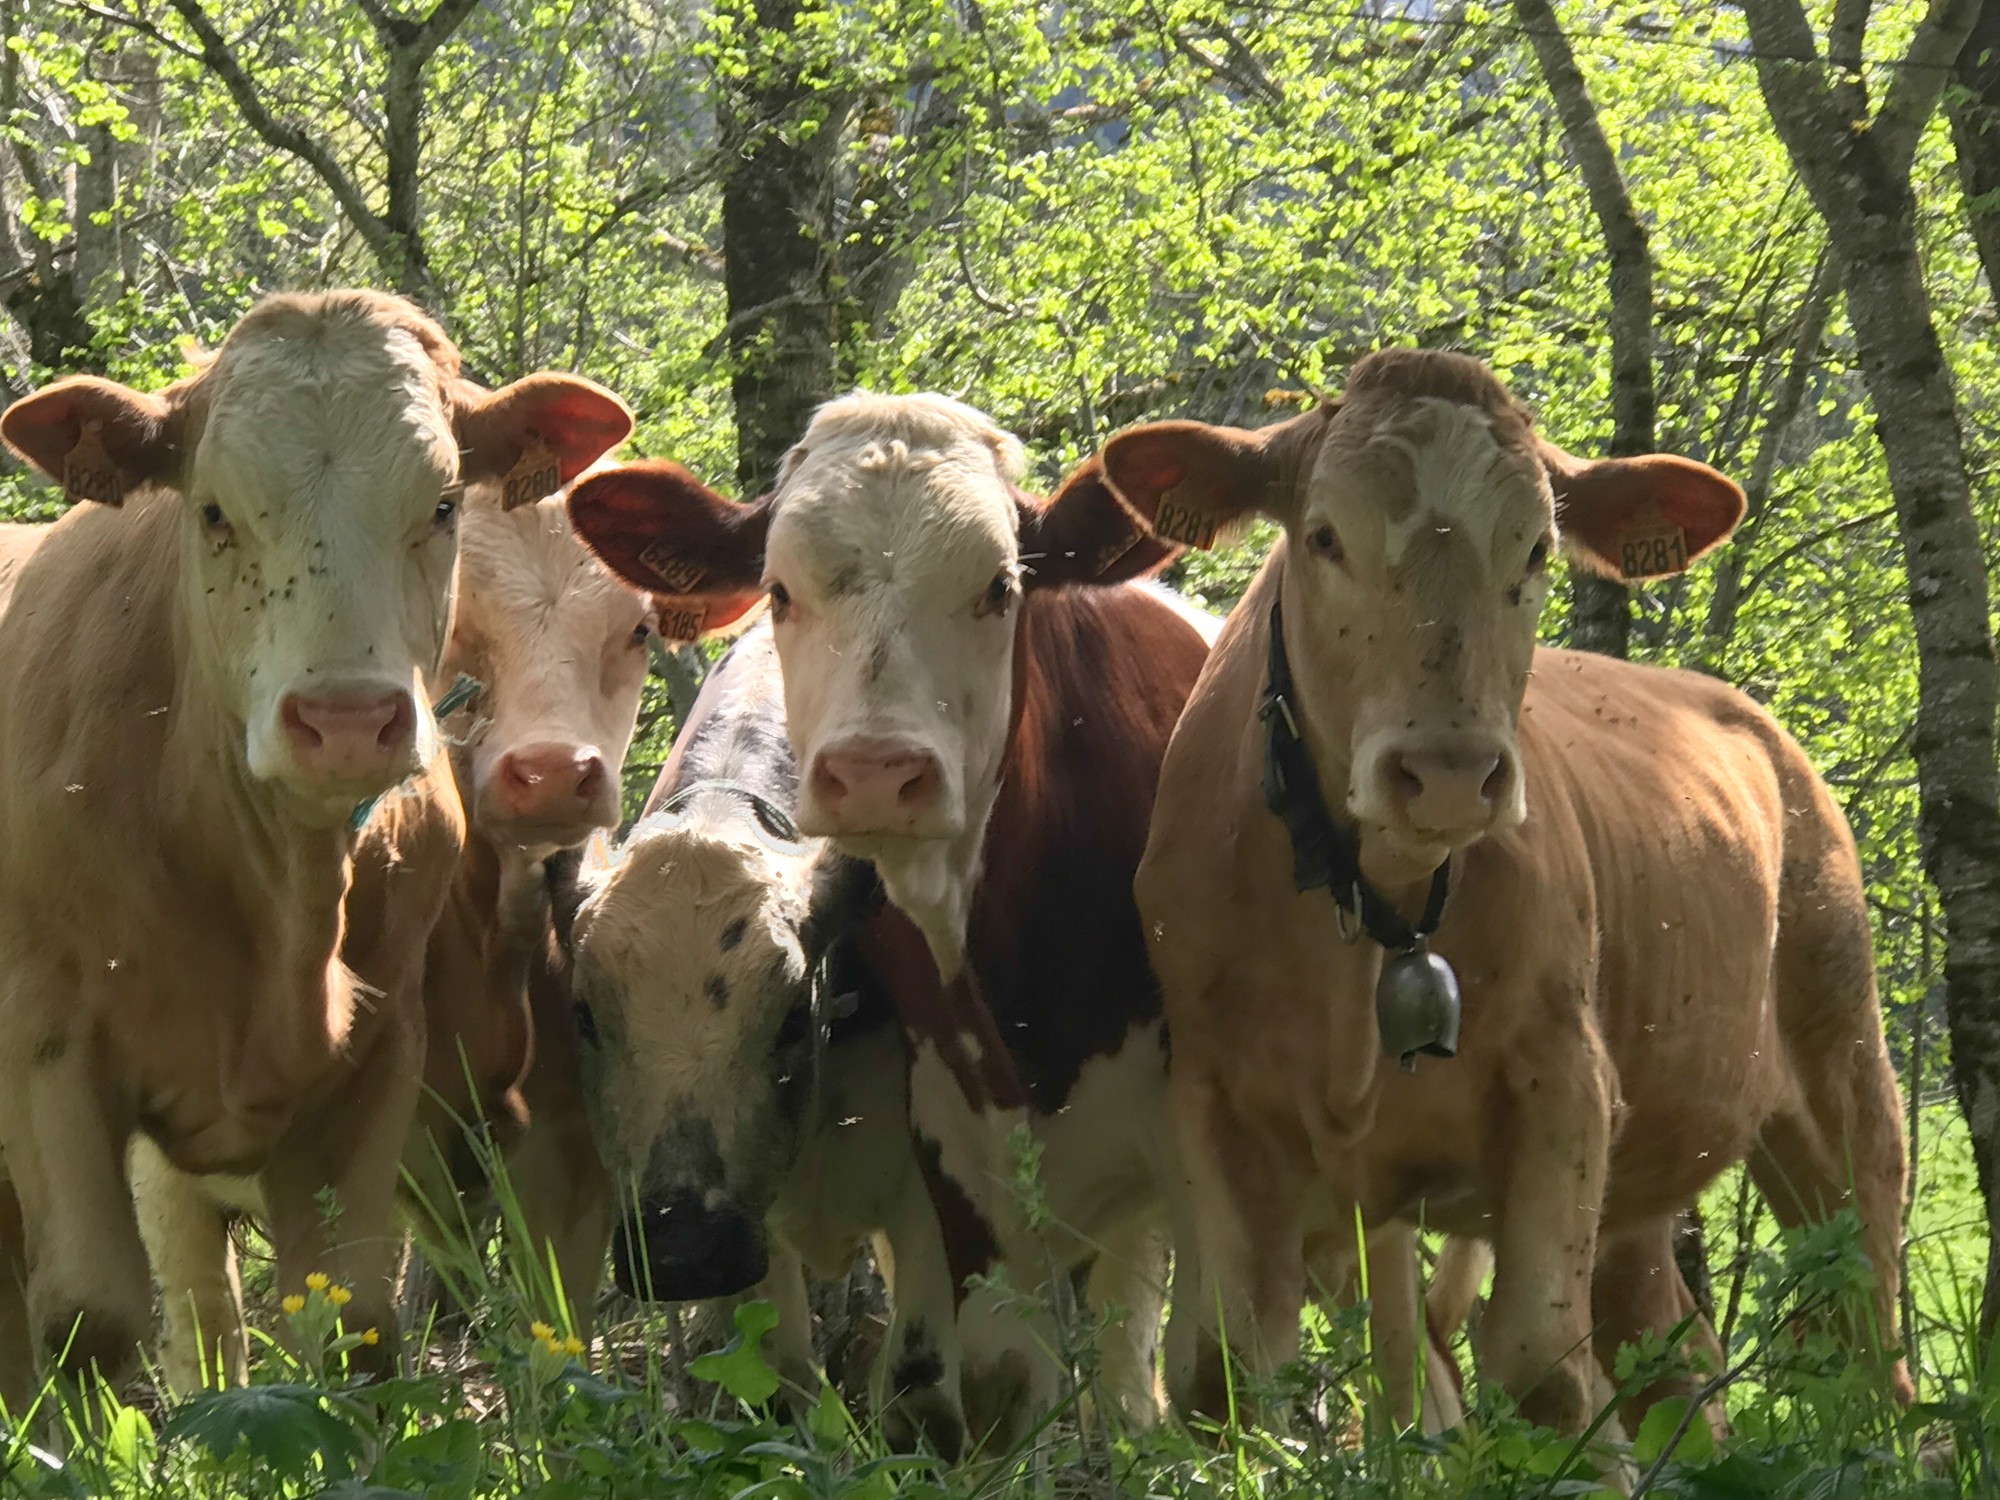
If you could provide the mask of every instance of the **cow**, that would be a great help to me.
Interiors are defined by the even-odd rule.
[[[775,491],[745,506],[730,503],[676,464],[644,461],[595,475],[570,494],[576,529],[616,572],[657,594],[666,628],[691,636],[741,616],[768,594],[789,739],[799,764],[798,828],[874,865],[890,901],[914,923],[936,968],[932,984],[892,985],[910,1049],[909,1107],[920,1163],[940,1214],[953,1296],[1005,1264],[1018,1293],[1117,1234],[1163,1222],[1165,1194],[1177,1178],[1164,1109],[1164,1036],[1131,891],[1160,753],[1207,650],[1202,632],[1154,592],[1128,584],[1172,557],[1087,471],[1046,503],[1021,491],[1022,448],[983,415],[946,397],[854,394],[824,405],[785,459]],[[1010,1312],[991,1286],[960,1307],[963,1409],[947,1379],[921,1419],[940,1452],[961,1448],[964,1422],[1001,1447],[1055,1397],[1048,1330]],[[1050,1226],[1044,1233],[1019,1195],[1018,1127],[1031,1127]],[[862,942],[864,962],[915,966]],[[941,1370],[942,1358],[909,1361],[910,1372]]]
[[[1589,1421],[1592,1361],[1692,1313],[1670,1253],[1671,1220],[1721,1169],[1742,1158],[1786,1225],[1854,1206],[1876,1275],[1873,1318],[1893,1349],[1903,1168],[1899,1106],[1876,1001],[1867,910],[1854,845],[1836,802],[1799,748],[1758,704],[1714,679],[1534,644],[1558,531],[1580,566],[1629,580],[1671,572],[1725,539],[1742,513],[1741,491],[1703,464],[1661,455],[1588,462],[1557,451],[1488,368],[1461,354],[1392,349],[1357,364],[1342,399],[1257,432],[1170,421],[1116,435],[1095,461],[1117,497],[1161,534],[1198,544],[1255,515],[1285,531],[1222,634],[1169,747],[1136,892],[1173,1035],[1172,1114],[1199,1232],[1207,1340],[1178,1340],[1168,1354],[1175,1400],[1214,1413],[1227,1401],[1214,1312],[1256,1372],[1294,1351],[1309,1242],[1334,1263],[1353,1254],[1351,1226],[1414,1221],[1493,1244],[1497,1275],[1481,1332],[1482,1372],[1535,1420],[1574,1433]],[[1462,1036],[1447,1016],[1439,956],[1463,988]],[[1907,1400],[1908,1373],[1891,1353],[1885,1378]],[[1671,1387],[1635,1395],[1627,1420]]]
[[[573,984],[592,1109],[607,1164],[635,1189],[614,1253],[619,1283],[630,1294],[677,1300],[738,1294],[754,1285],[780,1308],[779,1365],[793,1391],[817,1394],[803,1269],[836,1278],[872,1238],[890,1282],[891,1321],[871,1381],[871,1397],[892,1446],[908,1448],[936,1425],[939,1392],[953,1388],[960,1364],[955,1305],[940,1227],[911,1146],[906,1089],[907,1049],[890,992],[899,984],[937,985],[922,941],[893,908],[883,909],[871,869],[796,829],[797,768],[786,735],[778,660],[767,619],[748,631],[710,675],[640,818],[612,859],[586,872],[570,929]],[[1103,1386],[1129,1422],[1146,1422],[1156,1405],[1154,1365],[1163,1265],[1142,1234],[1108,1246],[1091,1267],[1091,1304],[1127,1311],[1104,1340]]]
[[[393,1360],[394,1189],[424,1064],[419,991],[425,945],[460,851],[464,822],[428,705],[452,610],[460,494],[468,482],[573,478],[630,430],[630,414],[610,392],[577,377],[540,372],[490,394],[462,379],[458,354],[438,326],[401,298],[345,291],[265,298],[194,374],[153,395],[94,377],[70,377],[13,404],[0,419],[7,445],[63,485],[71,506],[20,569],[0,620],[0,1158],[18,1232],[0,1251],[0,1325],[28,1333],[1,1353],[0,1387],[19,1400],[40,1354],[71,1370],[121,1371],[151,1324],[151,1286],[126,1171],[128,1142],[145,1135],[183,1172],[257,1175],[284,1286],[320,1272],[351,1288],[350,1325],[379,1330],[368,1364]]]
[[[544,1265],[552,1245],[562,1289],[579,1327],[593,1305],[610,1232],[611,1194],[588,1130],[566,1004],[535,1006],[535,996],[559,988],[544,862],[618,822],[620,770],[634,730],[655,623],[650,600],[610,575],[572,536],[560,494],[508,509],[495,485],[469,488],[461,518],[457,602],[442,677],[472,680],[464,703],[441,717],[453,778],[467,812],[467,836],[444,908],[429,935],[424,967],[425,1089],[404,1155],[408,1210],[430,1247],[484,1221],[488,1196],[483,1162],[494,1149],[502,1154],[531,1255]],[[247,1348],[238,1283],[224,1230],[229,1213],[263,1213],[255,1183],[189,1178],[141,1139],[131,1166],[140,1221],[156,1280],[164,1290],[163,1371],[178,1390],[221,1376],[238,1383],[247,1375]],[[561,1317],[550,1296],[540,1310]]]

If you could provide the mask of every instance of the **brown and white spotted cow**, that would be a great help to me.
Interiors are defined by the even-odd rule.
[[[0,1389],[19,1399],[38,1353],[113,1370],[125,1365],[151,1322],[151,1286],[127,1177],[127,1142],[145,1134],[183,1171],[257,1174],[269,1205],[281,1283],[320,1270],[353,1286],[352,1318],[381,1329],[380,1357],[393,1351],[394,1189],[424,1057],[418,997],[424,948],[461,845],[463,822],[427,704],[451,613],[460,486],[527,467],[574,476],[628,430],[630,416],[611,394],[575,377],[537,374],[491,395],[468,386],[443,332],[406,302],[369,292],[270,297],[245,317],[201,371],[155,395],[86,376],[58,382],[7,409],[0,436],[77,501],[17,573],[0,622],[0,1183],[20,1211],[0,1213],[0,1325],[27,1333],[0,1353]],[[355,830],[356,804],[376,798],[373,814]]]
[[[1534,645],[1557,530],[1582,565],[1633,578],[1675,569],[1728,536],[1743,506],[1736,486],[1697,462],[1660,456],[1586,463],[1552,449],[1485,366],[1456,354],[1389,350],[1356,366],[1343,400],[1257,432],[1179,422],[1140,427],[1111,440],[1100,461],[1121,498],[1172,536],[1196,540],[1251,514],[1272,517],[1286,533],[1224,631],[1169,749],[1138,893],[1173,1032],[1173,1111],[1211,1285],[1195,1301],[1261,1369],[1294,1350],[1308,1255],[1334,1265],[1351,1252],[1351,1225],[1412,1219],[1494,1244],[1498,1269],[1480,1340],[1483,1370],[1538,1420],[1573,1431],[1589,1420],[1590,1360],[1692,1311],[1669,1254],[1670,1218],[1725,1166],[1744,1157],[1783,1223],[1855,1206],[1876,1272],[1875,1319],[1893,1349],[1903,1171],[1898,1107],[1876,1002],[1867,911],[1853,843],[1837,805],[1800,750],[1756,703],[1713,679]],[[1450,892],[1435,942],[1464,987],[1457,1058],[1400,1071],[1377,1035],[1378,934],[1420,913],[1442,881]],[[1177,1399],[1212,1412],[1225,1400],[1219,1361],[1183,1342],[1168,1356]],[[1276,809],[1323,831],[1322,870],[1358,853],[1359,872],[1321,890]],[[1907,1375],[1892,1354],[1888,1378],[1907,1397]]]
[[[617,1242],[618,1279],[628,1292],[671,1300],[739,1294],[755,1284],[782,1309],[777,1339],[784,1373],[810,1399],[817,1391],[803,1269],[837,1278],[872,1238],[889,1279],[892,1318],[871,1385],[891,1443],[909,1447],[961,1369],[955,1302],[939,1223],[910,1144],[906,1046],[890,993],[897,986],[937,984],[927,950],[899,912],[883,907],[871,868],[796,830],[797,768],[786,734],[779,666],[769,621],[760,621],[711,673],[640,820],[610,862],[587,872],[570,951],[590,1094],[606,1159],[630,1186],[633,1209]],[[1145,1422],[1157,1409],[1154,1367],[1164,1266],[1145,1244],[1117,1242],[1094,1261],[1089,1290],[1094,1307],[1126,1310],[1102,1347],[1104,1387],[1129,1421]]]
[[[1016,1289],[1028,1289],[1114,1232],[1159,1218],[1164,1190],[1177,1178],[1164,1111],[1163,1031],[1130,890],[1161,750],[1207,649],[1200,630],[1152,590],[1116,585],[1157,568],[1168,556],[1088,472],[1045,504],[1020,491],[1021,447],[982,415],[944,397],[854,395],[821,408],[767,497],[735,506],[671,463],[636,464],[591,478],[570,497],[578,531],[620,573],[660,594],[663,617],[710,629],[770,594],[789,736],[803,771],[798,826],[874,864],[892,902],[920,928],[945,989],[898,988],[897,1001],[911,1045],[911,1111],[920,1158],[942,1216],[954,1295],[1004,1258]],[[961,1308],[964,1398],[974,1426],[1004,1442],[1054,1389],[1046,1332],[986,1291]],[[1027,1124],[1041,1146],[1040,1177],[1056,1227],[1047,1237],[1029,1232],[1010,1134]],[[959,1446],[957,1399],[947,1380],[931,1437],[942,1450]]]
[[[554,964],[552,917],[543,876],[544,859],[618,823],[621,767],[635,726],[655,616],[649,599],[614,577],[574,538],[560,494],[508,509],[496,484],[471,487],[461,513],[457,603],[442,678],[471,677],[477,694],[440,721],[469,824],[453,885],[428,941],[423,989],[426,1025],[425,1090],[404,1158],[413,1221],[428,1246],[482,1222],[489,1204],[475,1132],[500,1151],[537,1266],[553,1252],[565,1299],[587,1323],[610,1234],[611,1190],[590,1136],[561,981]],[[133,1147],[132,1174],[141,1227],[165,1309],[161,1362],[171,1384],[184,1391],[220,1372],[234,1382],[247,1373],[248,1345],[226,1216],[263,1213],[256,1183],[181,1175],[143,1139]]]

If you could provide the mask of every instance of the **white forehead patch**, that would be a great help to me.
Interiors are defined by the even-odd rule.
[[[1385,527],[1385,560],[1392,567],[1404,562],[1423,536],[1447,529],[1464,532],[1476,556],[1492,558],[1500,526],[1512,518],[1503,496],[1521,485],[1521,475],[1512,455],[1497,437],[1490,417],[1476,407],[1425,396],[1386,416],[1370,434],[1369,443],[1395,449],[1410,462],[1413,505],[1390,515]]]

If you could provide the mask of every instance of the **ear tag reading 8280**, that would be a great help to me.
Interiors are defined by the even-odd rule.
[[[62,481],[67,500],[72,503],[89,500],[115,506],[122,504],[125,491],[123,475],[104,446],[98,421],[84,423],[77,442],[64,457]]]
[[[537,501],[558,491],[562,485],[561,460],[551,446],[538,434],[530,433],[529,441],[520,458],[501,483],[501,509],[510,511],[521,505]]]
[[[1404,1070],[1413,1070],[1417,1054],[1449,1058],[1455,1056],[1460,1035],[1461,1001],[1459,986],[1450,964],[1420,939],[1413,948],[1386,956],[1376,990],[1378,1029],[1386,1051],[1397,1057]]]

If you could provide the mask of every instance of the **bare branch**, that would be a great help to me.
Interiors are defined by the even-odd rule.
[[[60,0],[68,9],[144,35],[169,51],[190,60],[202,61],[202,54],[166,32],[151,21],[82,0]]]
[[[447,40],[452,36],[478,6],[482,0],[440,0],[437,5],[421,25],[414,43],[415,61],[419,67]]]

